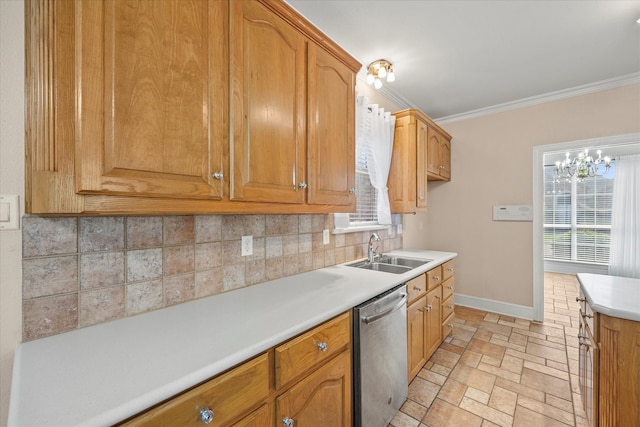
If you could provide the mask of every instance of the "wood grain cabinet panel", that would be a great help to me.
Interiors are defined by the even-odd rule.
[[[161,2],[90,1],[76,3],[76,46],[75,53],[79,114],[76,120],[76,189],[77,193],[117,194],[159,197],[220,199],[223,195],[221,181],[212,178],[212,173],[223,169],[222,145],[224,133],[226,37],[223,17],[226,9],[222,1],[168,0]]]
[[[227,426],[242,418],[247,412],[269,396],[271,390],[270,383],[270,371],[268,354],[263,354],[243,364],[152,409],[121,425],[126,426],[147,427],[163,425],[172,426],[201,426],[200,413],[204,408],[213,411],[213,419],[209,426]],[[268,408],[261,407],[249,416],[245,425],[265,426],[266,414],[271,412]]]
[[[427,298],[425,294],[408,306],[407,311],[408,363],[408,378],[409,382],[413,379],[422,368],[427,360],[426,354],[427,346],[427,318],[426,314]]]
[[[231,68],[232,92],[231,98],[232,130],[230,152],[233,169],[230,185],[230,200],[257,201],[277,201],[283,203],[304,203],[306,191],[298,186],[306,182],[306,42],[304,36],[280,17],[270,12],[266,6],[258,2],[232,1],[230,5],[231,15]]]
[[[350,206],[355,210],[355,73],[326,51],[311,42],[309,46],[308,121],[308,191],[307,203],[312,204],[322,204]]]
[[[442,341],[441,329],[442,323],[441,313],[442,309],[442,293],[441,286],[438,286],[427,293],[427,331],[426,354],[427,360],[437,349]]]
[[[350,427],[352,423],[351,351],[345,351],[329,361],[276,398],[276,426],[282,426],[285,419],[291,419],[295,427]]]
[[[345,313],[275,348],[275,378],[276,390],[304,374],[314,367],[324,362],[343,350],[349,345],[351,338],[351,318],[349,313]]]
[[[432,179],[449,180],[451,174],[450,157],[450,144],[451,136],[447,133],[422,112],[416,109],[407,109],[393,113],[396,118],[394,137],[394,144],[388,186],[392,212],[405,213],[425,212],[427,205],[427,181]]]
[[[355,178],[355,74],[362,65],[281,0],[231,1],[227,0],[105,1],[27,0],[26,5],[26,212],[31,213],[108,213],[129,214],[196,213],[296,213],[351,212],[355,206],[354,182]]]

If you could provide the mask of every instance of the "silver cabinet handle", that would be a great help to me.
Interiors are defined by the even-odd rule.
[[[419,196],[419,200],[424,200],[424,196],[420,195],[422,196]]]
[[[284,417],[282,420],[282,425],[285,427],[294,427],[294,420],[288,417]]]
[[[448,286],[447,288],[451,290],[455,289],[452,287],[454,286]]]
[[[354,194],[356,191],[356,189],[354,188],[350,188],[349,190],[349,194]]]
[[[429,312],[430,310],[431,312],[432,306],[430,303],[429,306],[428,304],[425,311]]]
[[[417,286],[414,285],[413,288],[413,290],[417,291],[421,291],[421,288]]]
[[[298,186],[299,188],[304,189],[308,187],[307,183],[303,182],[299,183]]]
[[[431,277],[434,279],[435,280],[440,280],[440,276],[435,275]]]
[[[447,326],[451,329],[453,329],[453,324],[452,323],[448,323]]]
[[[214,417],[214,413],[211,409],[207,408],[203,408],[200,412],[199,414],[199,418],[202,424],[208,425],[209,424],[213,421]]]
[[[212,177],[217,180],[221,180],[223,177],[223,173],[219,171],[212,173]]]
[[[448,266],[447,271],[453,272],[454,270],[454,268],[453,267],[449,267]]]
[[[328,348],[328,344],[324,342],[318,342],[317,344],[317,348],[322,352],[326,352],[326,351]]]
[[[452,309],[454,309],[454,306],[450,305],[448,305],[447,308]]]

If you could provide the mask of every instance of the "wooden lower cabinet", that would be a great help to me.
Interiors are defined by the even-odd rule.
[[[287,425],[288,419],[293,422],[292,426],[299,427],[322,427],[326,426],[339,427],[349,427],[352,423],[351,356],[350,351],[345,351],[330,361],[277,397],[276,402],[276,426]]]
[[[640,322],[605,315],[593,311],[581,291],[580,299],[579,350],[579,382],[582,401],[590,426],[610,427],[621,426],[640,427]]]
[[[283,425],[283,421],[292,420],[292,426],[299,427],[329,426],[334,427],[351,427],[352,421],[351,311],[348,311],[240,365],[117,425],[130,427],[181,426],[248,427],[271,427]],[[206,415],[212,418],[208,424],[202,420]]]
[[[263,426],[267,416],[260,408],[254,411],[254,408],[267,399],[273,389],[270,385],[270,373],[271,357],[265,353],[170,400],[122,424],[123,426],[149,427],[162,425],[173,426],[202,426],[201,413],[210,411],[212,421],[207,425],[214,426],[228,426],[245,417],[250,412],[249,417],[253,416],[253,420],[241,425],[252,426]]]
[[[454,313],[454,293],[455,289],[453,273],[455,261],[451,260],[441,266],[438,266],[415,278],[406,283],[408,295],[407,306],[407,332],[408,380],[411,381],[415,377],[442,342],[450,333],[453,327]]]

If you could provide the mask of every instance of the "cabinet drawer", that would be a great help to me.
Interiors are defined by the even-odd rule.
[[[425,274],[427,274],[427,278],[428,290],[430,290],[434,288],[442,283],[442,268],[443,267],[439,266],[430,270]]]
[[[351,335],[351,321],[350,312],[347,312],[275,348],[275,382],[277,390],[311,368],[327,360],[344,349],[350,343]]]
[[[443,298],[442,309],[441,313],[442,319],[447,319],[454,311],[454,299],[453,295],[451,295],[446,299]]]
[[[442,265],[442,281],[445,281],[451,277],[453,277],[455,269],[455,259],[451,259]]]
[[[213,421],[208,425],[215,426],[228,425],[233,419],[244,415],[250,409],[265,399],[270,394],[269,381],[269,356],[265,353],[172,399],[167,402],[140,415],[121,425],[128,426],[156,426],[161,425],[184,426],[201,426],[200,411],[207,408],[213,411]]]
[[[425,293],[427,288],[426,281],[426,274],[421,274],[421,275],[411,280],[406,283],[406,287],[408,296],[407,301],[407,305],[409,305],[414,301]]]
[[[451,277],[445,281],[442,285],[443,300],[445,300],[455,293],[455,278]]]
[[[452,331],[455,317],[455,313],[452,313],[443,321],[442,326],[442,339],[444,340]]]

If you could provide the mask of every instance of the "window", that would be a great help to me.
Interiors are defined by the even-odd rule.
[[[544,256],[546,260],[582,262],[607,265],[609,261],[609,254],[613,184],[615,173],[615,165],[612,166],[605,176],[599,176],[588,178],[581,182],[574,177],[569,180],[556,178],[555,165],[545,166],[544,179]],[[600,164],[598,172],[603,173],[605,168]]]
[[[374,225],[378,223],[377,217],[376,200],[376,191],[371,183],[368,170],[366,147],[358,147],[358,152],[356,152],[356,196],[357,202],[356,213],[349,213],[349,226],[353,227],[370,225]]]

